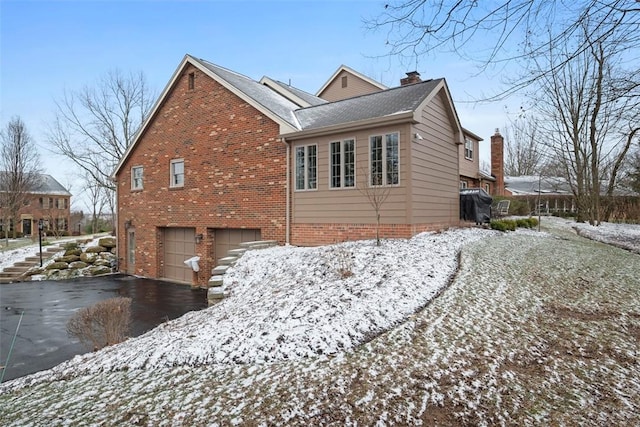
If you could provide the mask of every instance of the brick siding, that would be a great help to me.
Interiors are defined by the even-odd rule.
[[[117,177],[118,195],[118,234],[121,238],[118,250],[121,271],[127,271],[125,221],[130,221],[136,235],[135,274],[151,277],[162,277],[163,252],[161,227],[184,227],[195,228],[195,233],[204,235],[203,241],[195,246],[197,255],[201,257],[198,284],[206,284],[215,260],[226,254],[214,254],[213,228],[248,228],[261,230],[262,238],[276,240],[282,244],[285,238],[286,145],[278,138],[280,126],[193,66],[187,65],[178,78]],[[170,162],[174,159],[184,159],[184,188],[170,188]],[[143,190],[131,190],[131,170],[133,166],[143,166]],[[194,89],[189,89],[189,73],[194,73]]]
[[[309,246],[331,244],[344,241],[376,239],[376,224],[336,224],[293,224],[291,231],[291,243],[295,245],[304,246]],[[419,233],[427,231],[436,231],[446,229],[455,226],[459,226],[459,223],[444,223],[440,224],[380,224],[380,238],[409,238]]]

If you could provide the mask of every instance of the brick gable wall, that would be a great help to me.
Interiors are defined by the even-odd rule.
[[[272,239],[284,244],[285,236],[286,146],[278,137],[280,126],[193,66],[187,65],[164,100],[117,177],[118,195],[118,224],[120,269],[149,277],[163,277],[162,263],[161,227],[194,227],[196,233],[205,235],[202,242],[196,245],[196,251],[201,259],[197,284],[205,285],[215,260],[227,254],[214,254],[213,228],[246,228],[261,229],[262,239]],[[136,234],[135,272],[127,267],[125,221],[129,221]],[[185,171],[184,188],[170,188],[170,162],[174,159],[184,159]],[[131,169],[134,165],[144,167],[143,190],[131,191]],[[194,73],[194,89],[189,89],[189,73]]]

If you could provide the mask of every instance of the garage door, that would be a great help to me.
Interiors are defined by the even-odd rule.
[[[215,229],[214,237],[215,239],[215,255],[216,260],[227,256],[229,250],[240,248],[239,244],[242,242],[256,241],[261,240],[261,234],[259,229]]]
[[[192,270],[184,264],[184,260],[195,256],[195,228],[165,228],[163,233],[164,251],[164,278],[169,280],[187,283],[192,283]]]

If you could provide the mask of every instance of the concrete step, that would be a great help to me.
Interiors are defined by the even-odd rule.
[[[216,267],[211,271],[212,276],[221,275],[222,275],[231,267],[227,265],[220,265]]]
[[[12,272],[19,273],[23,273],[29,270],[31,266],[26,267],[24,266],[15,266],[15,265],[12,267],[8,267],[4,268],[3,272],[9,273]]]
[[[0,278],[9,278],[18,277],[22,275],[23,274],[22,272],[8,271],[3,271],[1,272],[0,273]]]
[[[260,240],[262,241],[257,241],[243,242],[239,244],[240,247],[248,249],[260,249],[275,246],[277,245],[277,241],[273,240]]]
[[[248,250],[245,248],[239,248],[237,249],[232,249],[228,251],[228,256],[235,256],[237,257],[245,253]]]
[[[209,288],[207,293],[208,305],[212,305],[218,302],[224,298],[224,291],[222,287],[212,287],[210,288]]]
[[[237,261],[238,257],[234,256],[229,256],[218,259],[217,265],[225,265],[232,266]]]
[[[39,260],[37,261],[28,261],[27,260],[23,261],[14,263],[14,266],[19,267],[29,267],[29,268],[39,264]]]
[[[223,276],[221,275],[215,275],[210,278],[208,282],[208,287],[221,287],[223,284]]]

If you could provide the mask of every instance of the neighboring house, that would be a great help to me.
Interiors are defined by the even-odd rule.
[[[217,261],[243,241],[274,240],[281,244],[316,245],[351,239],[374,238],[376,231],[376,216],[370,198],[388,195],[380,210],[382,237],[409,237],[417,233],[459,224],[460,147],[468,136],[480,140],[461,126],[444,78],[421,82],[417,73],[410,73],[401,86],[389,89],[342,65],[318,93],[326,100],[265,76],[260,82],[187,54],[177,68],[135,140],[118,164],[114,176],[117,186],[117,236],[121,270],[133,274],[204,285]],[[195,274],[183,262],[193,256],[200,256],[200,274]]]
[[[577,209],[577,204],[570,184],[565,177],[549,176],[504,176],[504,139],[497,128],[491,139],[491,166],[494,183],[490,195],[501,196],[526,201],[531,214],[552,214],[575,213]],[[613,196],[619,203],[622,211],[636,209],[637,202],[633,199],[638,197],[637,193],[625,188],[615,188]],[[601,187],[603,197],[606,187],[606,183],[602,182]],[[626,213],[615,212],[620,216]]]
[[[65,234],[69,232],[71,196],[71,193],[50,175],[44,174],[39,174],[36,186],[29,191],[29,197],[25,204],[18,213],[19,216],[18,221],[10,220],[5,224],[2,219],[6,215],[0,214],[0,234],[3,235],[7,228],[12,232],[15,226],[18,233],[25,236],[30,236],[38,234],[38,225],[40,220],[43,220],[43,229],[46,233],[55,234],[61,233]],[[0,205],[0,213],[2,213],[2,208]]]

